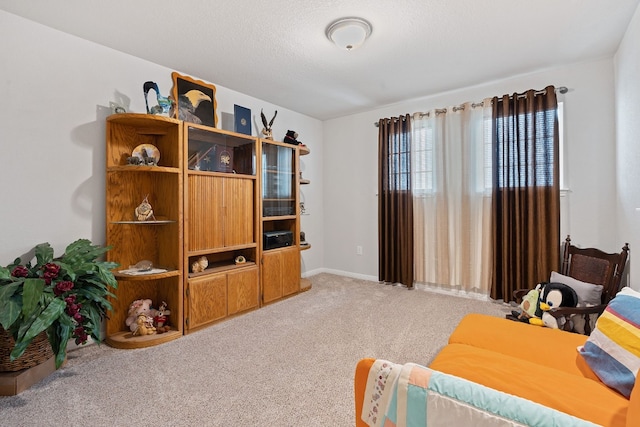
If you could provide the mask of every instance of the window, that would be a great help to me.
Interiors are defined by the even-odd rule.
[[[436,179],[434,175],[435,160],[434,147],[434,130],[429,121],[415,120],[412,135],[412,158],[413,178],[412,187],[415,195],[428,195],[434,193],[437,189]],[[492,188],[493,161],[492,154],[492,117],[485,117],[482,131],[484,146],[483,150],[484,166],[482,185],[485,192],[490,192]],[[516,164],[523,165],[528,164],[535,165],[538,175],[554,162],[552,146],[554,135],[543,135],[537,132],[538,144],[541,144],[542,150],[536,150],[537,159],[522,159]],[[560,172],[559,181],[562,188],[566,188],[564,173],[564,151],[563,102],[559,101],[557,109],[559,137],[559,166]],[[527,124],[533,121],[524,115],[517,120],[524,133],[532,134],[532,129],[527,129]],[[534,169],[530,169],[527,173],[519,178],[519,184],[523,186],[533,181]],[[543,179],[537,181],[535,185],[540,186],[553,184],[553,176],[542,175]],[[546,111],[541,118],[545,120],[553,120],[553,111]],[[523,149],[512,151],[510,161],[521,156]],[[513,185],[516,178],[513,170],[506,174]],[[500,120],[498,126],[502,125]]]
[[[537,128],[536,132],[537,144],[535,160],[532,155],[524,159],[524,146],[511,151],[508,163],[512,164],[511,170],[499,176],[499,183],[501,187],[505,186],[504,178],[509,179],[508,186],[513,186],[518,179],[518,186],[542,186],[553,185],[554,177],[546,173],[547,169],[552,172],[553,168],[548,167],[554,163],[553,152],[553,135],[546,135]],[[485,124],[484,136],[485,148],[485,180],[486,190],[490,191],[492,187],[493,160],[492,156],[491,119],[486,119]],[[564,187],[564,151],[563,102],[558,102],[557,113],[558,121],[559,143],[559,184]],[[518,128],[527,135],[533,135],[533,130],[531,126],[532,121],[530,115],[521,115],[518,119]],[[537,118],[539,123],[543,120],[547,122],[553,120],[555,111],[549,110],[539,113]],[[522,169],[528,164],[528,170],[516,177],[516,167]],[[510,118],[497,119],[498,132],[502,131],[503,121]],[[500,158],[496,167],[500,167]]]
[[[433,174],[434,168],[434,150],[433,129],[426,125],[422,125],[413,132],[413,153],[412,160],[414,173],[413,176],[413,192],[418,195],[423,194],[434,193],[434,178]]]

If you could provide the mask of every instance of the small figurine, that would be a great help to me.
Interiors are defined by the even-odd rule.
[[[136,330],[131,334],[135,336],[138,335],[150,335],[156,333],[156,329],[153,325],[153,320],[148,316],[144,314],[139,314],[136,321],[137,325]]]
[[[135,212],[136,219],[139,221],[155,220],[152,207],[148,200],[148,194],[144,199],[141,204],[136,207]]]
[[[283,137],[283,142],[294,145],[299,145],[302,143],[301,142],[297,140],[298,134],[298,133],[292,130],[288,130],[284,138]]]
[[[192,272],[195,273],[204,271],[207,268],[208,264],[208,260],[206,256],[202,256],[192,263]]]
[[[154,318],[154,321],[157,333],[159,334],[170,331],[170,327],[167,324],[167,317],[171,312],[167,308],[167,303],[163,301],[158,309]]]
[[[173,103],[171,99],[160,94],[158,86],[154,81],[146,81],[143,86],[147,114],[162,115],[168,116]],[[148,92],[152,89],[155,91],[158,105],[149,108],[147,97],[148,97]]]
[[[276,110],[274,115],[270,122],[268,124],[266,118],[262,110],[261,111],[261,117],[264,127],[261,132],[265,135],[265,139],[273,140],[272,127],[274,121],[277,115],[277,110]]]

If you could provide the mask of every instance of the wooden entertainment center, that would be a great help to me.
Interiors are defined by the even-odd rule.
[[[107,258],[120,264],[115,274],[119,282],[107,326],[106,342],[116,348],[140,348],[167,342],[231,316],[246,312],[300,292],[300,260],[299,163],[301,147],[155,115],[126,113],[111,115],[107,120],[106,219],[106,244],[113,247]],[[134,336],[125,323],[130,305],[135,299],[151,299],[155,308],[164,301],[168,306],[171,331],[160,334]],[[287,238],[269,249],[265,248],[263,238],[265,232],[278,232]],[[119,273],[144,260],[150,261],[156,269],[149,272]],[[146,197],[153,210],[153,216],[142,220],[136,216],[136,209]],[[131,164],[134,156],[144,149],[142,164]],[[203,272],[195,265],[200,261],[207,265]],[[156,154],[160,159],[147,160],[148,153]]]

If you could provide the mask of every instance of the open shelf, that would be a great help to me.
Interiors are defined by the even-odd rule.
[[[154,225],[169,224],[176,223],[176,221],[174,220],[162,220],[140,221],[128,220],[126,221],[113,221],[110,223],[115,224],[126,224],[147,225]]]
[[[113,334],[107,337],[105,341],[109,345],[115,348],[124,349],[131,349],[149,347],[168,342],[176,339],[182,337],[182,332],[173,329],[169,331],[161,334],[156,334],[140,336],[133,336],[132,332],[128,331],[124,331]],[[171,322],[171,318],[169,315],[169,319]]]
[[[250,267],[256,266],[256,262],[249,261],[239,264],[230,264],[221,262],[219,263],[214,263],[212,267],[211,264],[208,268],[201,272],[193,273],[189,273],[188,276],[190,278],[198,277],[207,275],[217,273],[235,270]]]
[[[117,272],[113,273],[115,278],[119,280],[126,281],[138,281],[155,280],[178,276],[180,275],[180,270],[170,270],[162,273],[142,274],[135,275],[129,274],[125,274]]]
[[[110,166],[107,171],[110,172],[126,172],[139,173],[143,172],[162,173],[171,173],[180,174],[181,172],[179,168],[160,166],[134,165],[120,165],[116,166]]]

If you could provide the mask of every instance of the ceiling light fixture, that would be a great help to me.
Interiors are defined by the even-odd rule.
[[[370,23],[362,18],[350,17],[339,19],[330,24],[326,29],[326,37],[333,42],[339,47],[349,51],[358,47],[363,44],[365,40],[369,37],[372,31],[372,27]]]

